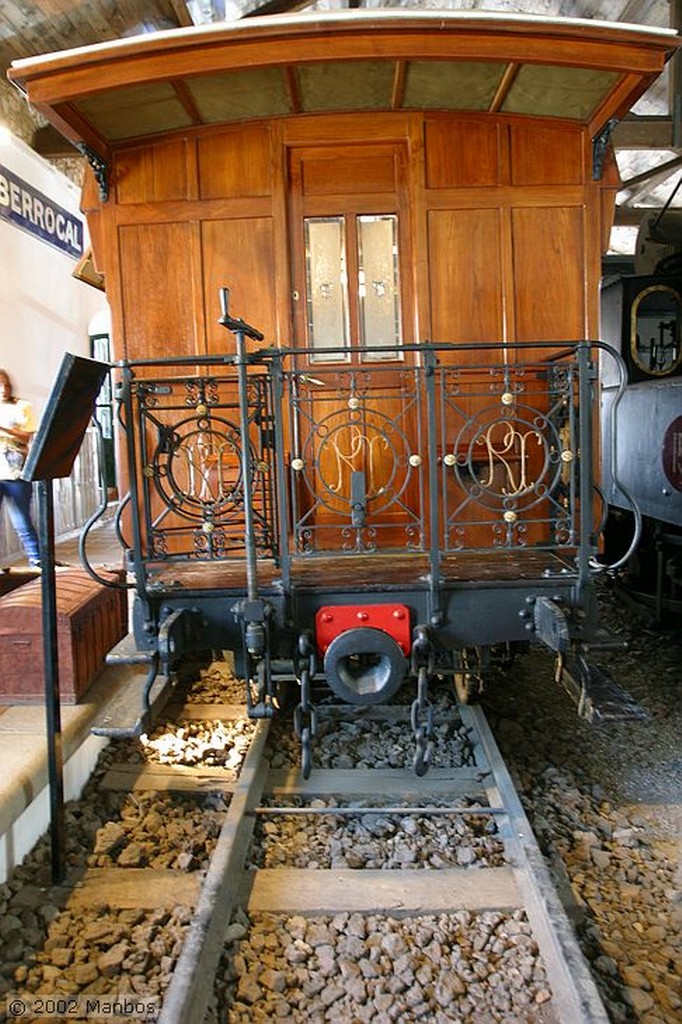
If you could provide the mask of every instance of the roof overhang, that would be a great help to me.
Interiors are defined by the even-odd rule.
[[[84,144],[104,158],[117,146],[193,128],[285,115],[369,111],[378,112],[415,110],[508,113],[576,121],[596,136],[611,119],[621,118],[658,75],[680,42],[677,32],[602,22],[395,9],[258,18],[147,35],[14,62],[7,74],[39,112],[75,145]]]

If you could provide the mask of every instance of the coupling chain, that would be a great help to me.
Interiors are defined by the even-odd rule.
[[[417,696],[411,707],[411,723],[415,736],[431,737],[433,730],[433,706],[428,697],[428,675],[426,666],[421,666],[418,671],[417,682]]]
[[[412,674],[418,676],[420,668],[425,667],[429,677],[433,676],[435,671],[435,651],[433,643],[429,635],[428,627],[424,625],[419,625],[415,627],[411,651],[410,660],[411,670]]]
[[[299,635],[298,648],[298,656],[295,666],[295,674],[300,686],[300,701],[294,710],[294,726],[295,734],[299,740],[304,734],[304,730],[308,730],[307,735],[312,738],[316,735],[317,725],[317,713],[311,699],[311,684],[317,668],[315,649],[308,632]]]

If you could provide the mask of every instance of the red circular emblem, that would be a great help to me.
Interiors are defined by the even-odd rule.
[[[678,416],[671,422],[666,431],[664,438],[662,450],[662,460],[664,472],[668,480],[676,490],[682,491],[682,416]]]

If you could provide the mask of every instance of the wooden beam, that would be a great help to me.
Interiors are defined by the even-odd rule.
[[[495,113],[501,110],[503,104],[519,71],[520,65],[517,61],[508,64],[489,107],[489,113]]]
[[[444,913],[453,907],[478,911],[496,909],[514,910],[520,906],[521,900],[512,869],[501,867],[477,870],[447,869],[436,871],[394,870],[354,870],[350,869],[310,871],[292,868],[263,869],[245,875],[242,883],[245,889],[250,888],[248,908],[251,913],[301,913],[334,914],[339,912],[422,914]]]
[[[391,105],[391,109],[396,110],[400,109],[403,105],[406,76],[407,63],[403,60],[396,61],[394,75]]]
[[[189,87],[184,79],[180,78],[170,80],[170,82],[180,102],[194,125],[199,125],[204,123]]]
[[[622,182],[619,192],[626,192],[630,193],[630,198],[639,192],[644,188],[648,189],[665,180],[671,176],[682,164],[682,157],[678,157],[674,159],[653,167]]]
[[[616,227],[639,227],[645,217],[650,214],[657,215],[661,213],[661,207],[634,207],[626,205],[621,205],[616,207],[613,224]]]
[[[171,908],[178,906],[195,906],[198,899],[201,883],[200,872],[189,873],[171,869],[123,868],[89,868],[73,887],[64,886],[50,890],[52,898],[61,906],[74,910],[101,905],[104,901],[111,907],[119,909],[132,908],[152,909]]]
[[[611,136],[614,146],[619,149],[664,149],[669,150],[673,149],[673,119],[669,116],[633,116],[625,119],[615,126]]]
[[[682,58],[678,50],[671,59],[670,78],[670,107],[673,117],[673,140],[676,147],[682,147]],[[672,0],[670,16],[671,20],[670,25],[678,31],[682,30],[682,0]]]
[[[191,27],[193,22],[188,10],[185,0],[170,0],[170,4],[176,17],[180,27]]]
[[[291,108],[293,113],[300,113],[302,110],[302,101],[296,69],[288,65],[285,69],[285,73]]]
[[[266,2],[258,5],[241,16],[245,19],[267,15],[287,13],[294,13],[308,6],[308,0],[281,0],[266,0]]]

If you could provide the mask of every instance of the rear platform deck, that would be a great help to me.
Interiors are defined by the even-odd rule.
[[[292,591],[309,590],[324,592],[350,589],[370,593],[395,590],[419,589],[431,582],[428,556],[422,552],[408,553],[386,553],[345,554],[293,558],[291,562],[290,583]],[[569,560],[554,552],[530,549],[506,550],[502,551],[465,552],[443,556],[440,562],[440,580],[434,581],[444,588],[465,584],[510,583],[573,575],[576,570]],[[246,565],[243,559],[220,561],[173,561],[148,565],[148,583],[156,592],[165,590],[207,591],[221,589],[236,594],[246,591]],[[282,570],[273,559],[261,559],[257,565],[258,585],[263,594],[278,593],[282,587]]]

